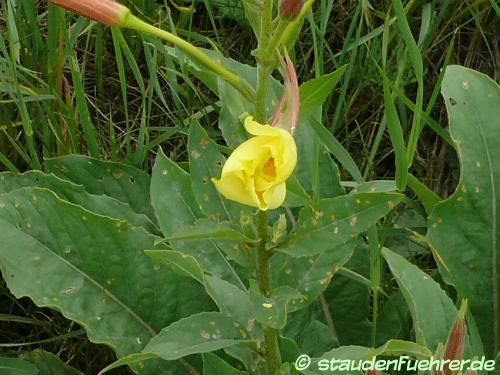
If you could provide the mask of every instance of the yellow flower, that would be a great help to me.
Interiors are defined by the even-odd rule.
[[[294,171],[297,163],[297,149],[295,141],[289,131],[268,125],[263,125],[253,120],[251,116],[245,119],[244,125],[247,132],[254,136],[238,146],[227,160],[223,168],[221,178],[212,180],[220,193],[228,199],[264,210],[277,208],[284,202],[286,194],[286,181]]]

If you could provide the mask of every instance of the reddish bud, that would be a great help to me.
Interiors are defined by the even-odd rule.
[[[295,69],[293,63],[286,52],[284,59],[280,59],[285,73],[284,88],[283,96],[276,109],[271,121],[271,125],[287,130],[293,135],[300,117],[300,95],[298,81]]]
[[[64,8],[80,15],[109,26],[121,26],[121,25],[126,17],[130,12],[128,8],[121,4],[113,0],[48,0],[51,2]]]
[[[464,300],[461,307],[456,320],[453,325],[449,335],[443,356],[443,359],[448,360],[459,360],[463,359],[463,355],[465,344],[465,338],[467,333],[467,329],[465,319],[465,314],[467,310],[467,300]],[[452,372],[446,364],[443,369],[444,371],[444,375],[450,375]]]
[[[366,375],[382,375],[382,372],[377,370],[367,370],[366,373]]]
[[[280,16],[284,19],[288,21],[292,21],[297,18],[301,11],[304,5],[305,1],[306,0],[281,0],[280,7]]]

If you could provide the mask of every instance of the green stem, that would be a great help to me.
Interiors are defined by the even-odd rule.
[[[273,36],[272,37],[269,42],[266,50],[266,54],[270,56],[272,56],[275,54],[276,50],[280,48],[280,41],[283,33],[286,29],[289,23],[290,22],[280,19]]]
[[[259,209],[257,216],[257,226],[260,239],[260,242],[257,249],[257,277],[259,288],[262,294],[266,296],[268,295],[271,289],[270,252],[266,250],[266,245],[268,234],[268,216],[266,211],[260,211]],[[279,368],[281,362],[277,336],[277,331],[274,329],[269,327],[265,327],[264,335],[265,355],[269,375],[273,375]]]
[[[268,86],[270,70],[266,65],[258,64],[258,81],[256,97],[255,106],[255,120],[263,124],[267,122],[267,118],[266,101]]]
[[[256,96],[252,87],[239,75],[226,68],[203,52],[198,48],[181,38],[171,33],[156,27],[143,21],[130,13],[123,21],[120,26],[136,30],[137,31],[147,33],[158,37],[174,45],[184,52],[200,62],[224,79],[240,91],[243,96],[250,101],[254,101]]]
[[[370,274],[372,294],[372,319],[371,342],[372,347],[375,347],[377,334],[377,326],[379,310],[379,293],[381,285],[381,280],[382,276],[381,271],[381,244],[380,246],[376,225],[368,230],[368,235],[370,247]]]

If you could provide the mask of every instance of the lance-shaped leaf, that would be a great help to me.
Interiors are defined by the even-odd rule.
[[[319,201],[315,209],[309,207],[302,210],[295,228],[290,235],[288,240],[278,250],[297,257],[314,255],[338,247],[355,238],[372,226],[398,204],[402,198],[401,194],[393,193],[362,193],[360,194],[346,195],[330,199],[326,199]]]
[[[24,187],[38,187],[50,189],[63,199],[83,207],[98,214],[128,221],[131,225],[143,226],[151,231],[157,230],[154,224],[146,215],[140,214],[133,210],[130,205],[119,200],[106,195],[91,194],[82,186],[60,178],[52,174],[45,174],[39,171],[30,171],[23,174],[16,174],[8,172],[0,174],[0,193],[6,193]]]
[[[310,366],[302,372],[307,375],[315,375],[326,374],[324,373],[339,375],[348,373],[352,375],[359,375],[363,373],[362,371],[350,371],[335,369],[330,370],[330,361],[333,359],[343,361],[347,360],[352,361],[360,361],[369,359],[371,350],[366,347],[351,345],[353,346],[342,346],[331,350],[319,358],[313,358]],[[320,363],[325,363],[325,365],[320,367]]]
[[[231,366],[226,362],[217,356],[211,353],[207,353],[203,355],[203,374],[206,375],[248,375],[248,372],[240,371]]]
[[[182,231],[187,227],[193,225],[196,221],[204,216],[196,201],[191,184],[191,176],[163,154],[160,150],[153,170],[151,188],[151,199],[160,228],[164,236],[168,237]],[[229,281],[237,283],[245,289],[235,270],[226,257],[220,245],[211,240],[201,241],[193,241],[177,240],[171,241],[170,246],[176,250],[194,257],[199,263],[203,269],[210,270],[211,273]]]
[[[153,353],[167,360],[172,360],[181,358],[188,355],[199,353],[205,353],[221,349],[241,343],[250,342],[248,334],[241,326],[239,322],[219,312],[207,312],[188,317],[178,321],[163,329],[158,336],[154,337],[144,349],[144,353]]]
[[[449,330],[453,323],[457,314],[457,310],[451,300],[435,281],[431,277],[399,255],[384,247],[382,253],[391,271],[394,276],[409,307],[413,322],[417,343],[425,346],[431,350],[435,351],[439,343],[445,343],[447,339]]]
[[[30,297],[38,306],[49,307],[61,311],[64,316],[79,323],[86,329],[89,339],[93,342],[106,344],[114,348],[119,357],[140,351],[149,340],[163,327],[180,318],[205,309],[210,303],[202,289],[195,281],[178,276],[167,267],[162,267],[143,253],[144,248],[154,249],[156,237],[146,232],[143,228],[130,226],[127,222],[100,216],[64,201],[48,190],[23,188],[0,196],[0,230],[2,237],[0,244],[0,263],[3,275],[9,288],[17,298]],[[163,368],[169,368],[171,364],[154,361],[146,364],[140,373],[155,375]]]
[[[303,373],[307,375],[318,375],[326,373],[331,374],[363,374],[365,371],[355,370],[349,370],[349,362],[353,362],[357,367],[358,361],[378,360],[380,356],[405,356],[421,358],[428,358],[433,354],[424,346],[412,342],[401,340],[390,340],[383,345],[377,348],[370,348],[359,346],[342,346],[329,351],[319,358],[313,358],[312,363],[307,370]],[[331,369],[330,366],[332,358],[337,361],[333,364],[337,367]]]
[[[129,165],[118,163],[99,160],[79,155],[70,155],[61,157],[48,159],[45,162],[47,171],[53,173],[62,178],[84,186],[87,191],[92,194],[104,194],[119,200],[128,204],[138,213],[144,214],[153,220],[155,220],[149,197],[150,177],[143,171]]]
[[[16,358],[12,358],[0,357],[0,368],[2,375],[38,375],[38,370],[36,366],[24,360]]]
[[[287,286],[281,286],[272,290],[271,290],[268,297],[266,297],[260,293],[260,291],[252,289],[250,291],[250,300],[252,308],[252,311],[255,315],[257,320],[263,325],[277,329],[283,329],[286,323],[289,302],[293,300],[299,300],[304,297],[296,290]]]
[[[38,370],[38,375],[83,375],[81,372],[65,364],[60,358],[53,354],[49,352],[39,349],[35,349],[34,351],[26,354],[21,357],[28,360],[36,366]]]
[[[498,244],[500,240],[499,220],[500,192],[500,129],[499,125],[500,113],[500,87],[492,80],[480,73],[458,66],[449,66],[446,71],[442,85],[442,93],[444,97],[449,117],[451,135],[457,145],[458,154],[461,165],[461,177],[456,191],[451,197],[437,205],[429,218],[429,228],[428,237],[442,259],[441,268],[446,280],[454,285],[460,296],[469,300],[471,312],[474,316],[484,343],[486,354],[492,357],[500,350],[500,261]]]
[[[251,238],[250,238],[239,231],[239,228],[229,222],[221,222],[217,223],[208,219],[199,219],[191,226],[187,227],[180,231],[165,237],[164,241],[187,240],[193,241],[210,240],[221,240],[240,241],[250,243],[255,243],[260,240]]]
[[[310,80],[304,83],[300,87],[301,111],[304,114],[308,115],[312,112],[314,112],[320,107],[321,107],[341,79],[346,70],[347,65],[345,65],[335,71]]]
[[[295,258],[280,254],[273,257],[273,267],[276,278],[275,284],[282,286],[287,285],[296,289],[301,295],[299,299],[292,300],[290,304],[289,311],[296,311],[305,307],[316,300],[316,299],[329,285],[331,280],[337,271],[349,260],[352,255],[355,245],[350,242],[334,250],[315,256],[308,258]]]
[[[253,211],[248,207],[226,199],[219,193],[211,180],[212,177],[219,178],[226,159],[222,154],[216,144],[208,135],[198,122],[194,121],[190,125],[188,140],[189,162],[193,190],[199,205],[204,213],[213,221],[218,221],[231,220],[239,223],[241,212],[250,213]]]

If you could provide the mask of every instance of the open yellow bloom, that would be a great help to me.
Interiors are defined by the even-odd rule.
[[[294,171],[297,163],[297,147],[293,137],[289,131],[268,125],[263,125],[253,120],[251,116],[245,119],[244,125],[247,132],[254,136],[238,146],[229,157],[224,165],[220,179],[212,179],[219,192],[228,199],[264,210],[277,208],[284,202],[286,195],[286,181]]]

